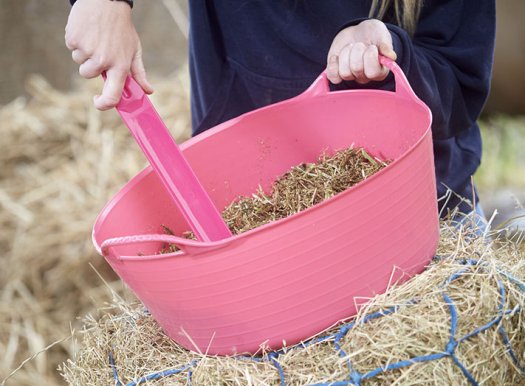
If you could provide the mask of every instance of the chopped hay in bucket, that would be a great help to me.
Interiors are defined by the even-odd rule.
[[[385,167],[387,163],[372,157],[363,149],[358,149],[351,147],[331,155],[323,154],[316,163],[304,163],[294,167],[275,181],[271,188],[270,193],[266,194],[261,188],[251,197],[242,197],[232,203],[223,211],[222,215],[233,234],[238,234],[279,219],[285,218],[326,200],[366,179]]]
[[[508,242],[497,247],[469,233],[467,228],[455,228],[448,224],[442,224],[442,235],[437,257],[424,272],[405,283],[371,299],[356,299],[362,305],[356,318],[345,324],[337,326],[300,345],[253,357],[215,357],[187,351],[170,340],[140,304],[126,302],[118,298],[104,310],[101,319],[88,318],[75,356],[59,368],[69,385],[109,384],[196,385],[304,385],[312,384],[369,385],[403,385],[426,384],[461,385],[473,384],[494,385],[525,385],[525,325],[524,321],[525,293],[525,257],[516,244]]]
[[[295,166],[278,178],[272,185],[269,193],[265,193],[261,187],[250,197],[240,197],[234,201],[223,210],[222,216],[233,235],[242,233],[274,221],[288,217],[328,199],[367,179],[388,165],[389,161],[383,161],[368,154],[365,149],[352,146],[329,155],[324,152],[315,163],[305,163]],[[167,244],[161,249],[160,254],[176,252],[179,248],[174,244]],[[183,236],[190,239],[196,239],[192,231],[186,231]],[[171,229],[162,224],[161,226],[165,233],[173,235]]]

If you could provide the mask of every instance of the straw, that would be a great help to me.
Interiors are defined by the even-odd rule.
[[[265,193],[261,188],[250,197],[240,197],[224,209],[223,216],[233,233],[238,234],[276,220],[284,218],[292,215],[330,198],[364,180],[383,168],[388,163],[373,158],[364,150],[351,147],[332,154],[322,154],[316,163],[303,163],[292,168],[286,173],[276,179],[269,193]]]
[[[322,153],[316,163],[304,163],[293,167],[282,175],[277,177],[271,187],[269,193],[264,192],[260,186],[250,197],[239,197],[223,209],[222,216],[234,235],[242,233],[273,221],[288,217],[328,199],[368,178],[386,166],[388,162],[373,158],[362,148],[357,149],[352,146],[332,154]],[[167,244],[161,249],[160,254],[176,252],[180,249],[174,244]],[[192,231],[186,231],[182,236],[191,239],[197,239]],[[161,224],[162,229],[166,234],[173,235],[173,231],[168,227]]]
[[[74,91],[66,93],[55,90],[41,76],[31,76],[27,82],[28,98],[19,98],[0,108],[0,121],[2,136],[0,143],[0,224],[0,254],[2,265],[0,272],[0,383],[24,361],[54,342],[61,341],[28,362],[6,381],[6,385],[34,385],[36,378],[41,385],[64,384],[56,371],[56,366],[73,353],[74,347],[70,340],[71,329],[81,327],[76,317],[94,311],[106,301],[111,301],[110,295],[89,263],[105,277],[112,287],[124,294],[124,287],[92,246],[90,236],[95,217],[111,196],[147,163],[115,111],[101,113],[92,107],[92,96],[102,85],[101,79],[85,82]],[[156,91],[152,98],[175,138],[180,142],[189,137],[189,79],[184,68],[156,86]]]
[[[438,256],[426,271],[407,282],[371,299],[357,299],[362,305],[353,323],[344,328],[337,326],[301,346],[289,347],[279,352],[261,357],[213,357],[185,350],[169,339],[139,303],[115,302],[103,311],[101,319],[88,318],[82,333],[76,336],[80,348],[76,355],[61,366],[60,370],[69,384],[115,384],[187,385],[189,378],[194,385],[265,385],[352,384],[349,379],[363,377],[361,385],[470,384],[467,373],[478,385],[517,385],[525,382],[525,325],[524,321],[525,291],[517,285],[525,279],[525,260],[515,244],[507,242],[499,246],[492,245],[470,233],[467,228],[456,228],[443,222]],[[451,325],[454,325],[453,337],[458,345],[451,345]],[[417,362],[429,356],[435,360]],[[405,367],[392,369],[403,362]]]

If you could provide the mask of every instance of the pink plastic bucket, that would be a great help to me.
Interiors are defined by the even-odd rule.
[[[151,169],[147,168],[126,184],[101,212],[94,227],[93,238],[97,250],[102,253],[115,271],[144,304],[169,336],[184,347],[212,354],[230,354],[257,351],[261,345],[274,348],[299,342],[355,314],[358,303],[386,290],[388,286],[422,271],[433,256],[439,237],[437,208],[429,109],[416,97],[398,66],[389,61],[384,61],[396,75],[396,92],[372,90],[354,90],[329,92],[325,75],[320,76],[307,91],[293,99],[251,112],[222,124],[184,143],[181,149],[217,207],[221,209],[240,195],[251,195],[260,183],[266,189],[280,175],[296,164],[315,161],[323,151],[334,151],[350,146],[363,147],[378,158],[395,160],[388,167],[358,185],[324,202],[295,215],[217,242],[199,242],[162,234],[161,224],[168,226],[178,235],[189,228]],[[176,253],[157,255],[165,242],[176,243],[182,250]]]

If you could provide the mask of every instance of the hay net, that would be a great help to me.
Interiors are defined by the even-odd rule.
[[[436,354],[416,356],[406,360],[390,363],[383,367],[378,367],[365,373],[360,372],[353,368],[351,360],[347,359],[348,354],[341,347],[340,342],[347,333],[356,326],[356,322],[347,323],[340,327],[336,333],[321,336],[300,344],[292,349],[305,348],[314,344],[325,341],[332,341],[335,349],[340,356],[346,360],[350,379],[336,382],[311,384],[311,386],[348,385],[361,385],[363,380],[374,378],[379,374],[392,370],[413,365],[417,363],[437,360],[448,357],[457,365],[463,374],[472,385],[480,385],[455,354],[456,347],[462,342],[479,334],[490,328],[497,328],[509,356],[521,373],[525,374],[525,366],[519,363],[517,355],[514,350],[504,327],[499,324],[504,316],[519,312],[519,309],[505,309],[505,300],[506,292],[502,282],[498,279],[498,286],[500,293],[500,300],[497,313],[491,321],[458,338],[456,335],[458,320],[456,304],[447,293],[446,289],[449,284],[469,272],[469,267],[479,265],[479,260],[469,259],[460,263],[465,265],[465,269],[457,271],[442,284],[442,293],[443,299],[450,311],[450,335],[449,340],[443,351]],[[195,360],[175,369],[169,369],[147,375],[129,383],[125,386],[134,386],[144,382],[170,376],[182,372],[187,372],[188,384],[192,384],[192,368],[197,365],[199,361]],[[237,357],[241,360],[266,361],[274,365],[279,375],[281,385],[287,385],[285,373],[278,360],[279,356],[285,353],[284,349],[270,353],[260,358],[247,356]],[[398,311],[400,305],[385,310],[372,313],[363,318],[361,323],[366,323],[374,319],[387,316]],[[112,369],[116,385],[124,386],[119,377],[111,350],[108,359]],[[406,306],[408,306],[418,300],[408,301]],[[525,284],[521,283],[521,288],[525,292]]]
[[[422,293],[433,293],[441,304],[431,306],[443,309],[444,313],[436,317],[447,319],[442,330],[432,332],[442,337],[426,352],[408,346],[399,348],[404,351],[404,359],[393,358],[376,361],[377,366],[371,366],[371,358],[360,359],[356,352],[364,350],[360,346],[360,337],[366,336],[366,340],[373,340],[369,329],[364,335],[359,330],[377,322],[396,316],[407,318],[402,311],[422,307],[428,311],[428,297],[418,296],[393,298],[395,305],[388,307],[379,301],[380,309],[375,305],[365,305],[356,319],[300,344],[257,356],[211,357],[200,354],[183,354],[183,349],[177,353],[176,363],[162,363],[165,367],[153,372],[151,368],[142,368],[130,379],[129,371],[124,382],[120,372],[127,369],[119,364],[120,348],[114,343],[106,347],[106,367],[111,369],[112,381],[119,386],[133,386],[141,384],[153,384],[164,379],[167,383],[159,384],[251,384],[248,370],[226,381],[227,375],[210,367],[209,362],[235,361],[244,366],[265,366],[265,371],[272,367],[274,374],[270,381],[258,383],[255,379],[253,384],[308,385],[324,386],[332,385],[395,384],[415,384],[397,382],[394,371],[407,369],[426,363],[446,361],[453,364],[456,370],[454,384],[489,385],[516,384],[516,379],[523,381],[525,376],[522,310],[525,303],[525,284],[522,280],[523,262],[519,263],[519,271],[502,268],[483,258],[482,254],[475,252],[468,257],[440,253],[425,274],[434,272],[434,277],[415,277],[410,294],[418,293],[418,286]],[[308,355],[321,362],[329,352],[338,359],[339,374],[326,377],[322,382],[309,382],[313,378],[307,376],[302,380],[289,374],[298,363],[294,356]],[[478,371],[487,358],[474,365],[470,364],[475,351],[486,351],[484,356],[493,359],[498,355],[516,375],[510,383],[491,380],[487,383],[488,376]],[[470,318],[466,303],[474,301],[479,303],[480,299],[463,299],[461,293],[480,285],[476,291],[483,293],[488,292],[487,285],[493,287],[493,303],[486,296],[482,302],[493,312],[481,323],[474,317]],[[62,371],[66,378],[71,377],[74,365],[71,361],[63,366]],[[488,351],[495,349],[486,343],[486,339],[494,341],[496,336],[500,339],[498,353]],[[213,379],[203,379],[202,372],[218,372]],[[327,371],[324,363],[317,363],[312,371]],[[322,354],[314,352],[321,344],[330,348]],[[472,345],[472,339],[482,339],[478,346]],[[390,346],[401,345],[401,341],[391,341]],[[419,279],[431,281],[422,285]],[[491,338],[480,338],[492,332]],[[479,281],[475,286],[470,282],[475,279]],[[432,315],[423,315],[430,322]],[[378,325],[377,330],[390,327]],[[389,293],[379,296],[388,299]],[[389,383],[385,383],[385,376],[389,377]],[[147,315],[147,311],[142,308],[142,314]],[[473,375],[477,371],[480,378]],[[379,358],[382,353],[375,353]],[[242,377],[246,378],[240,383]]]

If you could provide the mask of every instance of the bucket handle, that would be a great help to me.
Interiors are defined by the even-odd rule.
[[[172,235],[162,234],[145,234],[143,235],[134,235],[110,238],[102,242],[100,249],[101,254],[107,258],[113,258],[119,260],[131,260],[150,259],[152,256],[142,256],[138,255],[134,256],[121,256],[111,252],[109,248],[121,246],[126,246],[143,243],[153,242],[175,244],[184,254],[195,255],[206,251],[213,250],[226,246],[230,243],[230,239],[225,239],[213,242],[205,242],[188,239]],[[164,255],[157,255],[160,257]]]
[[[395,94],[401,98],[412,100],[419,104],[423,104],[423,103],[414,92],[402,70],[396,62],[391,59],[381,55],[379,58],[380,63],[385,66],[394,74],[395,84]],[[313,82],[309,88],[296,98],[310,98],[325,95],[330,92],[329,83],[326,71],[323,71],[319,77]]]

